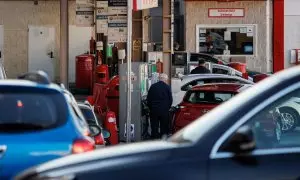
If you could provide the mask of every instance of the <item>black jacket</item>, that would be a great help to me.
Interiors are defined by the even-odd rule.
[[[199,66],[197,67],[191,71],[191,74],[207,74],[211,73],[211,71],[205,67],[201,66]]]
[[[150,111],[159,113],[163,113],[168,112],[173,102],[173,100],[170,86],[165,83],[166,82],[159,81],[151,86],[148,92],[147,101]]]

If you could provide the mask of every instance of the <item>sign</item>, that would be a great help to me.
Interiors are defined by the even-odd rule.
[[[96,27],[97,33],[103,33],[106,37],[108,30],[108,12],[108,1],[97,1],[96,18]]]
[[[133,43],[133,50],[136,51],[140,50],[142,45],[140,44],[142,44],[141,41],[142,40],[134,40]]]
[[[158,0],[134,0],[133,3],[133,8],[135,11],[140,10],[153,8],[158,7]]]
[[[108,3],[108,14],[112,15],[123,14],[127,14],[127,0],[109,0]]]
[[[127,42],[127,16],[109,16],[108,19],[108,41],[109,43],[122,42]]]
[[[233,17],[244,17],[245,15],[245,10],[242,8],[231,8],[233,9],[229,8],[209,8],[208,11],[208,17],[230,17],[228,18]]]
[[[94,12],[93,7],[87,7],[78,5],[76,9],[76,24],[77,26],[88,27],[93,27],[94,23]]]
[[[94,0],[76,0],[76,5],[84,5],[93,6],[94,4]]]
[[[134,137],[134,132],[135,128],[134,130],[134,124],[131,124],[131,132],[130,132],[132,140]],[[125,122],[125,126],[124,137],[127,137],[127,125]]]
[[[96,6],[97,8],[108,7],[108,1],[98,0],[96,2]]]

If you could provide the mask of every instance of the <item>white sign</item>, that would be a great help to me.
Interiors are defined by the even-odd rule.
[[[97,33],[102,33],[106,36],[108,32],[108,28],[107,19],[105,20],[101,20],[97,19],[96,24],[97,29]]]
[[[111,15],[123,14],[127,14],[127,0],[108,0],[108,13]]]
[[[108,1],[97,1],[96,3],[96,7],[99,8],[106,7],[107,9],[108,5]]]
[[[77,26],[88,27],[92,27],[94,23],[94,12],[93,7],[87,7],[77,6],[76,11],[76,24]]]
[[[134,8],[135,12],[137,10],[148,9],[158,7],[158,0],[134,0]]]
[[[212,8],[210,9],[209,10],[209,17],[243,17],[245,16],[244,11],[244,9],[238,9],[222,8]]]
[[[76,0],[76,4],[79,5],[87,5],[91,6],[94,5],[94,0]]]
[[[108,41],[109,43],[122,42],[127,42],[127,16],[109,16],[108,19]]]

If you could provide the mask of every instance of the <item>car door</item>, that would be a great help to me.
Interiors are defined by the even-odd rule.
[[[210,157],[209,176],[210,180],[222,179],[239,180],[253,179],[258,180],[295,180],[300,178],[300,128],[298,127],[291,131],[284,133],[281,130],[281,126],[283,119],[279,115],[270,119],[270,112],[274,112],[280,105],[288,101],[292,97],[300,97],[300,83],[292,87],[296,89],[287,88],[280,94],[281,92],[266,100],[261,104],[257,104],[255,108],[249,112],[244,117],[240,119],[223,134],[213,147]],[[242,126],[246,126],[251,127],[256,146],[254,150],[246,154],[234,154],[224,150],[233,134]]]

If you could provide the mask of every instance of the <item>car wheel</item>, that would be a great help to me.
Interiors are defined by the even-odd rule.
[[[281,107],[280,112],[282,119],[282,131],[285,132],[291,131],[295,129],[297,124],[298,116],[298,115],[293,109],[287,108],[282,108]]]

